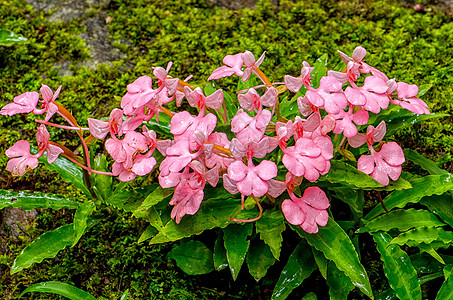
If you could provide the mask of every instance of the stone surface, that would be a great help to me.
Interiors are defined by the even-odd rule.
[[[36,210],[25,211],[20,208],[13,208],[7,207],[9,208],[3,208],[0,212],[0,235],[7,235],[11,237],[16,238],[22,233],[27,231],[26,228],[35,219],[38,214]]]

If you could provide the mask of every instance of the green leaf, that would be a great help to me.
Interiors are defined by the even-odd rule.
[[[381,255],[381,259],[384,263],[384,272],[388,280],[389,284],[399,299],[421,299],[421,288],[417,277],[417,273],[413,266],[409,257],[405,252],[401,250],[399,246],[390,244],[392,239],[391,236],[384,232],[371,233],[374,240],[377,244],[377,249]]]
[[[95,210],[96,207],[94,202],[90,201],[80,204],[80,205],[76,212],[74,216],[74,230],[75,234],[73,242],[72,247],[76,245],[79,240],[84,233],[86,229],[88,224],[87,223],[88,219],[92,214]]]
[[[8,46],[16,43],[20,44],[27,43],[28,41],[26,38],[20,35],[17,35],[12,32],[8,30],[0,29],[0,46]]]
[[[402,209],[395,210],[388,213],[380,216],[367,223],[364,227],[361,228],[356,231],[358,233],[368,232],[387,231],[393,228],[395,228],[401,231],[406,231],[410,229],[415,227],[434,226],[444,226],[445,224],[438,219],[435,215],[426,210],[417,210],[413,209],[402,210]]]
[[[138,240],[138,243],[140,243],[149,239],[155,236],[158,232],[158,231],[156,228],[151,225],[149,225],[141,235]]]
[[[37,192],[32,193],[27,191],[16,192],[3,190],[0,190],[0,209],[7,207],[19,207],[25,210],[30,210],[38,208],[44,208],[59,209],[63,208],[72,209],[77,209],[80,204],[81,203],[59,195],[53,194],[48,194]]]
[[[234,117],[238,110],[237,101],[233,100],[233,99],[227,92],[223,91],[224,99],[225,104],[227,108],[227,115],[229,119],[228,121]]]
[[[327,66],[328,56],[329,55],[325,54],[323,55],[317,59],[313,66],[314,68],[312,72],[311,71],[311,75],[313,78],[312,84],[314,88],[320,87],[319,86],[320,81],[323,76],[327,75]]]
[[[406,232],[402,233],[391,241],[390,244],[394,244],[401,245],[407,244],[410,246],[415,246],[421,243],[429,244],[434,241],[438,241],[444,244],[448,245],[453,242],[453,232],[449,231],[445,231],[443,228],[429,227],[419,227],[414,229],[413,229]]]
[[[426,252],[439,262],[445,265],[445,261],[443,259],[437,252],[431,244],[428,245],[424,243],[420,244],[419,243],[418,247],[422,252]]]
[[[329,294],[331,300],[338,300],[347,299],[349,294],[355,287],[350,280],[344,273],[339,270],[333,262],[329,262],[327,272],[327,278],[326,282],[329,287]]]
[[[205,274],[209,273],[214,270],[213,260],[213,256],[212,251],[199,241],[190,240],[186,242],[183,242],[178,246],[174,248],[168,253],[167,257],[175,260],[178,267],[182,269],[186,274],[193,275],[198,275]]]
[[[127,289],[123,294],[120,299],[121,300],[126,300],[128,295],[129,289]]]
[[[284,217],[281,211],[273,210],[266,210],[258,221],[256,221],[256,232],[260,234],[260,238],[269,246],[272,253],[277,260],[279,259],[283,239],[282,237],[282,233],[286,228]]]
[[[317,297],[315,293],[311,292],[310,292],[305,295],[304,296],[301,300],[317,300]]]
[[[342,201],[349,205],[352,211],[357,218],[361,218],[363,214],[363,209],[365,201],[364,195],[364,191],[362,190],[351,189],[347,187],[333,187],[329,189],[334,192],[336,197]]]
[[[419,253],[410,256],[412,263],[418,274],[428,274],[437,272],[441,271],[444,266],[439,262],[427,254],[423,253]],[[442,260],[447,264],[453,264],[453,256],[449,256],[441,254]]]
[[[133,214],[135,217],[142,218],[146,217],[152,207],[160,202],[168,196],[165,196],[163,192],[163,188],[159,186],[157,186],[153,192],[149,194],[138,208],[134,210]]]
[[[439,216],[441,219],[452,227],[453,227],[453,196],[449,193],[445,193],[441,195],[435,195],[428,197],[424,197],[420,202],[421,204],[426,206],[433,213]]]
[[[94,182],[93,189],[99,197],[105,201],[107,199],[112,195],[113,191],[112,184],[113,180],[112,176],[97,174],[93,174]],[[96,170],[103,171],[108,171],[108,164],[106,160],[105,156],[96,156],[94,162],[94,166],[93,166]]]
[[[439,118],[449,116],[448,114],[434,113],[429,114],[431,115],[424,115],[426,114],[419,115],[398,106],[394,106],[383,113],[381,113],[377,116],[376,121],[373,122],[374,127],[382,121],[386,121],[386,135],[392,135],[402,129],[407,127],[411,127],[415,124],[422,121],[430,119]]]
[[[327,260],[321,251],[319,251],[314,248],[312,248],[313,256],[320,272],[323,278],[326,279],[327,277],[327,272],[328,262]]]
[[[419,91],[417,95],[417,97],[423,96],[432,86],[432,84],[425,84],[423,85],[422,85],[418,87]]]
[[[226,250],[224,244],[223,236],[223,232],[221,231],[220,231],[215,242],[214,248],[214,252],[213,256],[214,260],[214,268],[218,271],[222,270],[228,267],[228,263],[226,255]]]
[[[59,251],[73,244],[75,231],[74,233],[73,224],[69,224],[60,227],[52,231],[48,231],[39,237],[27,246],[15,260],[10,272],[11,275],[16,273],[25,268],[30,267],[34,263],[38,263],[47,258],[52,258],[56,256]]]
[[[262,240],[258,239],[254,239],[251,243],[250,248],[247,254],[246,259],[250,274],[254,277],[257,282],[263,277],[265,276],[267,272],[269,267],[275,263],[275,259],[268,245],[263,242]]]
[[[368,175],[358,170],[354,167],[344,162],[332,159],[330,161],[331,165],[330,170],[327,174],[320,177],[318,181],[327,181],[331,183],[335,183],[344,185],[353,189],[373,189],[378,188],[383,186]]]
[[[451,264],[444,267],[445,278],[446,278],[444,283],[442,285],[436,297],[436,300],[451,299],[453,299],[453,276],[450,276],[453,266]]]
[[[224,245],[226,250],[226,254],[231,273],[234,281],[236,280],[245,258],[250,245],[248,238],[252,233],[253,227],[251,223],[242,224],[231,224],[227,227],[223,229],[224,237]]]
[[[453,189],[453,176],[450,174],[445,174],[441,175],[430,175],[425,177],[414,179],[411,183],[413,188],[405,190],[400,190],[394,191],[387,196],[383,201],[388,210],[390,210],[396,207],[400,208],[404,207],[408,203],[416,203],[425,196],[440,195],[448,191]],[[378,205],[370,211],[365,217],[365,218],[369,220],[385,212],[381,205]]]
[[[187,215],[182,218],[179,224],[172,220],[165,225],[156,236],[152,239],[150,243],[155,244],[178,240],[182,238],[197,235],[208,229],[217,228],[215,227],[223,228],[232,222],[227,219],[229,218],[233,218],[241,212],[240,200],[231,197],[235,197],[223,189],[216,189],[216,193],[213,188],[205,188],[205,199],[201,204],[199,211],[194,215]]]
[[[352,283],[362,291],[366,295],[371,298],[373,298],[371,286],[366,272],[363,266],[360,262],[358,254],[352,242],[349,237],[337,223],[330,217],[328,223],[323,227],[319,227],[318,233],[314,234],[307,233],[299,226],[291,226],[300,236],[307,239],[308,243],[323,253],[326,258],[334,261],[339,270],[344,272],[350,279]]]
[[[157,133],[164,135],[171,135],[170,130],[170,117],[163,113],[160,113],[159,116],[159,122],[158,122],[153,119],[149,120],[146,124],[147,128],[156,132]]]
[[[282,299],[286,299],[295,288],[302,284],[305,279],[309,277],[316,268],[316,265],[312,253],[311,248],[304,239],[302,240],[294,250],[290,256],[287,263],[283,269],[278,281],[273,291],[272,300]]]
[[[91,200],[92,196],[85,184],[82,168],[79,167],[64,157],[60,156],[52,164],[48,163],[46,153],[40,157],[39,160],[42,164],[43,162],[49,170],[57,172],[63,179],[65,181],[72,184],[83,192],[87,196],[88,196]]]
[[[297,101],[297,97],[294,97],[289,100],[285,99],[284,99],[278,104],[280,105],[279,107],[281,116],[282,116],[289,119],[290,118],[294,115],[299,114],[298,104]],[[304,89],[305,89],[305,87],[301,87]]]
[[[420,154],[414,150],[410,149],[403,149],[405,158],[413,162],[421,167],[426,171],[430,173],[430,175],[440,175],[449,173],[447,171],[442,169],[433,161]]]
[[[106,203],[115,207],[119,209],[123,209],[127,212],[132,212],[136,210],[148,196],[151,193],[160,185],[156,184],[152,184],[148,186],[133,189],[129,190],[123,190],[115,193],[110,197],[106,201]]]
[[[25,293],[32,292],[51,293],[66,297],[72,300],[96,300],[96,298],[88,293],[78,288],[66,283],[55,281],[50,281],[46,282],[43,282],[35,284],[29,287],[22,292],[19,297],[22,297]]]

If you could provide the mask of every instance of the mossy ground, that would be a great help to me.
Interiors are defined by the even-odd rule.
[[[37,12],[23,0],[0,0],[0,28],[8,29],[29,39],[29,44],[0,47],[0,106],[4,105],[23,92],[38,90],[43,82],[55,90],[60,85],[64,85],[58,101],[69,109],[83,126],[87,117],[104,117],[119,104],[128,84],[140,76],[152,74],[151,66],[166,66],[169,61],[173,61],[172,75],[184,78],[193,73],[195,82],[203,83],[214,69],[220,65],[224,56],[250,50],[256,55],[267,52],[262,68],[273,81],[282,81],[284,74],[298,75],[303,61],[311,63],[324,53],[328,53],[332,68],[340,62],[336,49],[349,53],[360,44],[368,50],[367,63],[383,71],[391,78],[417,85],[433,84],[423,98],[432,112],[451,113],[453,105],[453,24],[449,15],[434,7],[423,15],[397,1],[279,1],[279,6],[261,0],[254,10],[225,10],[203,1],[132,1],[101,1],[87,15],[64,22],[50,22],[46,19],[52,12]],[[66,250],[54,258],[12,276],[8,275],[13,259],[31,240],[45,231],[71,222],[73,211],[43,211],[29,232],[18,241],[1,238],[10,251],[0,253],[0,292],[8,299],[16,298],[22,289],[38,281],[59,280],[74,284],[98,296],[114,300],[128,287],[133,299],[160,298],[268,298],[274,283],[272,275],[255,285],[245,273],[236,283],[227,278],[229,272],[223,271],[214,276],[220,285],[212,285],[212,276],[188,277],[164,257],[171,245],[159,246],[138,245],[135,241],[146,226],[128,215],[106,210],[109,221],[95,227],[73,248]],[[420,151],[436,161],[447,170],[452,171],[453,135],[453,116],[415,125],[394,137],[402,146]],[[113,44],[126,55],[123,60],[91,68],[83,67],[90,58],[90,52],[80,34],[86,30],[83,25],[86,19],[101,12],[106,13],[110,20],[108,27]],[[41,167],[21,178],[13,178],[5,172],[0,173],[0,188],[19,190],[27,189],[64,194],[83,201],[84,195]],[[35,130],[34,116],[0,117],[0,149],[1,153],[22,137],[34,140]],[[60,130],[53,130],[50,137],[73,149],[79,146],[73,134]],[[61,62],[70,62],[71,76],[59,76]],[[7,160],[6,155],[0,155],[0,168],[4,170]],[[30,299],[48,299],[48,295],[29,295]],[[220,84],[228,85],[232,82],[224,79]]]

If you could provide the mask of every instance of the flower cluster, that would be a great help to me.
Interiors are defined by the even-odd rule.
[[[150,173],[158,164],[153,156],[156,148],[164,157],[158,168],[158,182],[164,188],[174,188],[171,217],[178,223],[187,214],[192,215],[197,212],[204,197],[206,182],[215,188],[221,179],[224,189],[233,194],[240,193],[243,208],[245,197],[253,198],[262,213],[261,202],[265,196],[278,204],[289,223],[300,227],[308,233],[315,233],[328,222],[329,199],[319,187],[310,186],[298,196],[299,186],[304,178],[312,184],[329,172],[332,160],[337,150],[348,145],[355,149],[366,143],[370,155],[362,155],[357,162],[357,169],[369,175],[384,186],[399,178],[402,164],[405,160],[402,149],[395,142],[383,143],[386,130],[384,121],[375,127],[369,125],[364,133],[359,132],[369,121],[369,113],[378,114],[392,103],[417,114],[429,114],[426,103],[419,99],[417,86],[390,79],[382,72],[364,62],[366,50],[359,45],[350,57],[338,51],[346,66],[343,72],[330,71],[320,79],[318,88],[314,88],[311,75],[314,68],[304,61],[299,77],[286,75],[283,83],[272,83],[259,67],[265,59],[264,52],[257,61],[250,51],[224,57],[222,66],[213,71],[208,81],[236,75],[245,83],[253,76],[263,83],[238,92],[237,103],[241,108],[234,112],[227,111],[222,88],[207,96],[200,87],[169,75],[171,63],[165,68],[157,67],[152,71],[157,80],[154,85],[151,76],[142,76],[127,86],[127,93],[122,97],[121,108],[113,109],[107,121],[88,118],[88,128],[81,128],[68,111],[55,102],[61,86],[54,95],[48,86],[41,87],[42,107],[38,110],[39,93],[27,92],[17,97],[0,111],[4,115],[23,113],[46,114],[45,120],[38,120],[38,154],[31,155],[28,141],[20,140],[5,153],[11,158],[6,168],[15,175],[21,175],[37,166],[39,157],[45,152],[50,163],[62,154],[88,172],[114,176],[125,182]],[[105,148],[114,161],[111,173],[98,171],[91,168],[88,157],[81,160],[68,149],[51,141],[45,125],[75,130],[81,139],[85,153],[89,153],[83,135],[84,131],[89,131],[90,135],[101,140],[106,139]],[[279,97],[288,90],[294,94],[300,114],[289,120],[279,114]],[[171,117],[170,126],[171,139],[159,139],[156,133],[145,125],[154,117],[158,123],[161,112]],[[163,106],[174,101],[179,108],[184,100],[199,113],[194,115],[188,111],[172,112]],[[220,122],[227,124],[228,116],[232,116],[230,140],[225,132],[216,131]],[[60,114],[71,126],[56,125],[48,121],[56,113]],[[343,139],[335,148],[331,135],[342,135]]]

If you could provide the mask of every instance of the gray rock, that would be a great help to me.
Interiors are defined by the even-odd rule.
[[[15,208],[7,207],[0,210],[0,234],[7,235],[11,237],[16,238],[21,234],[26,231],[26,227],[31,224],[38,214],[36,210],[25,211],[20,208]]]

